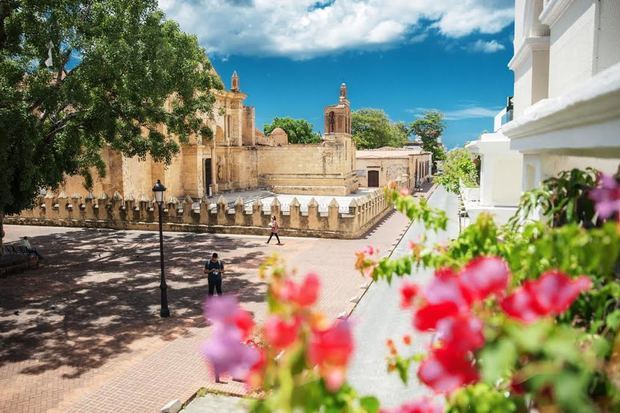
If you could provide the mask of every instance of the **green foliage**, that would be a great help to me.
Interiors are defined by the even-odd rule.
[[[446,159],[446,154],[442,144],[438,141],[445,129],[444,117],[442,113],[437,111],[427,111],[422,117],[414,121],[410,125],[410,132],[420,138],[422,142],[422,147],[424,150],[432,153],[433,165],[433,174],[437,169],[437,162]]]
[[[484,383],[479,383],[459,389],[451,396],[445,413],[508,413],[517,411],[517,403],[510,398],[506,397],[505,392],[500,391],[491,386]]]
[[[105,145],[128,156],[145,157],[150,154],[154,160],[169,162],[180,148],[173,136],[185,143],[193,133],[208,139],[212,132],[203,124],[202,115],[211,111],[214,101],[211,89],[222,87],[221,82],[210,72],[211,64],[195,37],[183,33],[175,22],[167,20],[157,6],[157,0],[138,0],[129,2],[121,0],[23,0],[2,2],[0,17],[0,160],[3,170],[0,179],[0,211],[15,213],[30,206],[33,198],[41,188],[57,186],[65,174],[79,173],[88,176],[94,166],[102,176],[105,172],[100,152]],[[47,67],[48,47],[51,51],[51,66]],[[169,134],[161,133],[164,125]]]
[[[407,127],[402,123],[392,123],[383,110],[375,109],[360,109],[352,113],[352,131],[353,139],[358,149],[373,149],[387,146],[392,147],[401,147],[407,142]]]
[[[514,230],[522,223],[523,219],[527,219],[538,209],[544,218],[548,219],[553,227],[557,227],[571,223],[577,223],[581,225],[590,226],[594,225],[594,206],[592,201],[588,196],[590,189],[596,186],[597,176],[597,171],[591,167],[585,170],[575,169],[560,172],[558,176],[546,179],[540,187],[524,193],[521,198],[519,208],[508,223]]]
[[[322,138],[320,134],[313,131],[312,125],[308,121],[301,119],[295,119],[287,117],[279,118],[281,117],[276,117],[272,123],[265,125],[263,130],[266,135],[271,133],[274,129],[278,127],[284,130],[288,136],[289,143],[294,144],[309,144],[322,142]]]
[[[461,180],[466,187],[478,187],[478,174],[477,167],[470,152],[463,148],[458,148],[448,152],[443,165],[443,170],[442,174],[435,177],[435,182],[445,187],[447,191],[459,194]]]

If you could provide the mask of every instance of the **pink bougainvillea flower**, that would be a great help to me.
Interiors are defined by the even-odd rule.
[[[457,305],[450,301],[446,301],[435,304],[425,304],[414,313],[413,323],[414,327],[420,331],[428,331],[436,329],[438,322],[443,319],[457,315],[459,313],[459,309]]]
[[[308,273],[300,285],[289,279],[286,279],[278,289],[276,289],[276,293],[280,299],[296,304],[301,307],[308,307],[314,304],[317,300],[320,288],[320,280],[317,274],[313,273]]]
[[[309,346],[309,358],[311,363],[316,365],[329,364],[343,366],[347,365],[354,349],[353,337],[350,324],[347,320],[337,320],[332,326],[325,330],[317,331],[313,331]]]
[[[451,268],[442,268],[435,271],[435,276],[424,289],[423,296],[429,304],[438,304],[448,302],[455,304],[460,311],[464,311],[469,310],[472,300],[468,293],[464,290],[457,276]]]
[[[572,279],[565,274],[556,270],[544,272],[538,280],[527,281],[510,295],[502,300],[501,306],[505,313],[511,317],[527,323],[535,321],[542,317],[553,315],[558,315],[566,311],[579,295],[581,293],[591,288],[591,280],[587,277],[583,276]]]
[[[459,274],[459,280],[462,288],[470,295],[473,300],[482,300],[493,294],[502,295],[507,287],[509,282],[510,274],[507,264],[502,258],[496,257],[477,257],[470,261]]]
[[[263,373],[265,368],[267,364],[267,358],[265,350],[255,343],[253,342],[247,342],[248,345],[256,350],[258,354],[257,360],[250,367],[245,379],[247,386],[251,388],[258,388],[262,386],[263,382]]]
[[[256,349],[243,343],[241,339],[241,334],[239,330],[233,326],[222,324],[218,324],[207,342],[202,347],[202,353],[212,364],[216,377],[228,373],[235,377],[244,377],[259,358],[259,354]]]
[[[228,322],[230,318],[234,316],[240,309],[237,299],[233,296],[229,295],[223,296],[213,296],[205,300],[203,307],[205,318],[209,321],[215,323],[221,322],[222,323]]]
[[[400,289],[401,299],[400,304],[401,308],[407,308],[411,307],[413,300],[418,293],[420,287],[416,284],[408,282],[404,282]]]
[[[279,350],[289,347],[297,339],[300,326],[300,320],[297,318],[293,318],[289,320],[284,320],[277,316],[271,316],[266,321],[264,325],[264,330],[265,338],[270,345]]]
[[[247,340],[250,336],[255,324],[253,319],[250,313],[246,311],[240,309],[233,315],[232,319],[235,325],[241,333],[243,340]]]
[[[479,377],[478,372],[469,359],[466,354],[451,351],[449,348],[441,348],[433,351],[420,365],[418,371],[418,379],[438,393],[448,393],[453,391],[462,386],[478,381]]]
[[[510,317],[526,323],[531,323],[544,315],[539,310],[534,297],[526,287],[530,283],[526,281],[523,286],[517,289],[511,294],[503,299],[500,303],[502,309]]]
[[[320,373],[324,380],[327,388],[331,391],[336,391],[341,387],[345,380],[346,374],[346,370],[354,349],[353,337],[350,324],[347,320],[337,320],[331,327],[325,330],[317,331],[313,331],[309,344],[308,355],[309,362],[314,365],[318,365]]]
[[[564,273],[556,270],[543,273],[539,279],[534,282],[531,289],[540,312],[544,314],[551,314],[558,315],[566,311],[575,300],[581,293],[590,289],[592,284],[590,278],[583,276],[572,279]]]
[[[610,217],[615,213],[620,213],[620,183],[612,176],[601,174],[599,182],[600,186],[590,191],[589,196],[595,203],[596,211],[601,218],[605,219]]]
[[[442,405],[434,402],[432,399],[426,397],[418,400],[406,403],[398,407],[391,409],[381,409],[379,413],[442,413],[444,409]]]
[[[439,321],[437,325],[438,338],[442,343],[443,347],[457,353],[464,353],[478,349],[483,346],[485,341],[483,333],[483,323],[477,318],[470,315],[462,314],[455,317],[445,318]]]
[[[376,256],[378,256],[379,250],[371,246],[369,246],[362,250],[355,253],[356,257],[355,268],[364,276],[371,276],[377,264]]]

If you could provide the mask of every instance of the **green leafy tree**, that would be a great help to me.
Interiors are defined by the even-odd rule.
[[[320,143],[322,139],[321,135],[317,132],[313,131],[313,127],[308,121],[301,119],[295,119],[287,117],[279,118],[281,117],[276,117],[273,122],[264,126],[264,133],[267,134],[271,133],[274,129],[279,127],[287,133],[288,137],[289,143],[294,144],[307,144]]]
[[[193,133],[205,139],[213,135],[201,119],[211,112],[214,101],[210,89],[223,87],[218,78],[212,74],[210,62],[194,36],[183,33],[175,22],[166,19],[154,0],[19,0],[2,0],[0,4],[0,165],[0,227],[3,215],[17,213],[30,206],[41,189],[57,186],[67,174],[83,174],[87,184],[93,181],[89,173],[94,166],[103,177],[105,170],[100,154],[102,147],[107,146],[128,156],[143,158],[150,154],[156,161],[170,162],[179,149],[178,141],[185,143]]]
[[[352,113],[352,131],[353,139],[358,149],[372,149],[386,146],[395,147],[401,147],[406,143],[408,132],[406,126],[402,123],[395,123],[391,121],[383,110],[375,109],[360,109]]]
[[[443,167],[443,173],[435,178],[435,182],[444,186],[450,193],[459,193],[461,180],[466,187],[473,187],[477,186],[478,176],[477,167],[471,154],[465,148],[458,148],[448,152]]]
[[[445,159],[446,155],[443,145],[438,141],[445,129],[444,115],[438,111],[426,111],[422,117],[414,121],[410,125],[410,132],[420,138],[422,142],[422,148],[426,151],[432,153],[433,163],[433,174],[437,169],[437,161],[441,161]]]

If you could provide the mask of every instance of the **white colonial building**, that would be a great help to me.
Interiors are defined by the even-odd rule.
[[[556,175],[560,171],[575,168],[593,167],[608,173],[616,172],[620,163],[620,0],[515,0],[514,56],[507,65],[514,73],[513,119],[497,128],[494,134],[484,134],[480,140],[469,145],[469,149],[482,155],[481,192],[480,205],[486,204],[492,210],[506,202],[516,204],[517,194],[537,186],[545,179]],[[499,159],[513,159],[504,163]],[[492,194],[483,199],[489,190]],[[509,184],[515,188],[505,188]]]

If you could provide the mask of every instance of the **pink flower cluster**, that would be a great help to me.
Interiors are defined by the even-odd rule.
[[[372,276],[373,273],[378,263],[379,250],[371,246],[367,246],[366,248],[362,250],[355,253],[356,257],[355,268],[364,276]]]
[[[260,359],[260,355],[255,346],[245,344],[254,326],[254,323],[249,313],[240,308],[236,298],[232,296],[224,296],[220,297],[212,297],[205,301],[204,312],[207,321],[212,323],[214,328],[211,337],[202,347],[202,353],[212,364],[216,378],[223,374],[229,373],[235,377],[245,377]]]
[[[595,203],[596,211],[601,218],[606,219],[616,214],[620,214],[620,183],[612,176],[601,174],[599,178],[599,187],[595,188],[590,191],[590,197]]]
[[[286,315],[278,314],[270,315],[265,322],[261,333],[267,346],[263,349],[249,339],[254,329],[254,324],[248,313],[242,310],[234,297],[210,297],[205,304],[205,317],[214,324],[213,334],[203,347],[203,354],[212,363],[217,377],[221,374],[229,373],[236,377],[241,377],[253,388],[261,385],[265,369],[277,354],[301,343],[306,345],[306,359],[311,368],[316,366],[328,389],[335,391],[344,383],[346,370],[354,348],[352,331],[349,323],[345,320],[338,320],[330,325],[324,322],[321,315],[309,310],[317,302],[321,282],[316,274],[310,273],[299,284],[287,278],[274,280],[270,286],[270,290],[276,300],[288,309]],[[307,342],[303,338],[308,337]]]
[[[448,393],[462,386],[478,381],[479,377],[478,371],[473,361],[473,352],[484,346],[483,322],[474,314],[473,307],[475,303],[491,297],[497,298],[506,315],[522,322],[531,322],[546,316],[559,314],[567,309],[581,292],[590,288],[590,280],[586,277],[571,278],[557,271],[551,271],[544,274],[537,280],[526,282],[506,297],[506,292],[510,278],[510,272],[503,259],[496,257],[479,257],[472,260],[458,273],[449,268],[438,269],[429,284],[423,288],[407,282],[401,289],[401,305],[405,308],[414,308],[413,325],[418,331],[435,331],[440,344],[433,347],[429,355],[421,364],[418,371],[418,376],[421,381],[439,393]]]

